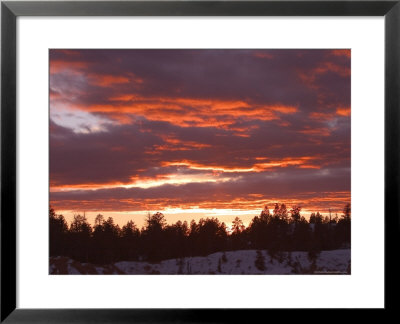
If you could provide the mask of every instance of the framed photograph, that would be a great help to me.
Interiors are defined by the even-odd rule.
[[[398,219],[400,4],[396,1],[254,1],[218,1],[34,2],[4,1],[1,6],[2,44],[1,154],[1,320],[7,322],[79,322],[203,321],[228,321],[257,312],[278,308],[391,308],[394,302],[388,297],[397,281],[389,252],[399,232]]]

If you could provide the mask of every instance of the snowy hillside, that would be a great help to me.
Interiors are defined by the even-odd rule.
[[[50,258],[50,266],[49,270],[50,274],[325,274],[350,274],[350,249],[343,249],[341,250],[323,251],[313,259],[309,257],[307,252],[281,252],[271,258],[267,251],[246,250],[214,253],[205,257],[189,257],[178,259],[173,259],[162,261],[157,263],[126,261],[103,266],[98,266],[86,263],[81,263],[65,257],[60,257]]]

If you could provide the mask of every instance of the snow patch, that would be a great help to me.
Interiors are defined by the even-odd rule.
[[[220,252],[215,253],[202,257],[189,257],[165,260],[158,263],[154,263],[138,261],[123,261],[108,265],[96,266],[86,263],[82,263],[63,257],[58,257],[50,258],[49,270],[50,274],[167,274],[282,274],[350,274],[351,264],[350,260],[351,254],[351,249],[342,249],[340,250],[322,251],[312,256],[305,252],[279,252],[272,256],[265,250],[247,250]]]

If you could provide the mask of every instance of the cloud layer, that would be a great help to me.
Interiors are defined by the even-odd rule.
[[[341,208],[350,198],[350,50],[50,50],[50,197],[52,205],[61,210],[107,210],[111,211],[160,210],[167,208],[227,208],[256,209],[277,200],[301,204],[305,209]]]

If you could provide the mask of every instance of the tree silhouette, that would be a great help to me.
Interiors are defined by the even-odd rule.
[[[243,221],[238,217],[237,217],[233,220],[232,225],[232,229],[231,227],[232,233],[233,235],[237,235],[244,231],[245,227],[243,224]]]
[[[121,235],[121,251],[120,251],[122,258],[129,261],[137,259],[139,257],[140,245],[140,231],[131,219],[127,224],[122,227],[120,235]]]
[[[233,220],[231,229],[232,233],[231,236],[233,249],[242,249],[246,248],[246,236],[244,232],[245,231],[245,227],[242,220],[238,217],[237,217]]]
[[[164,230],[167,224],[164,216],[161,212],[157,212],[152,215],[148,214],[146,221],[146,225],[142,234],[143,236],[143,246],[149,260],[151,261],[158,260],[165,254],[167,250],[164,244],[166,236]]]
[[[289,222],[288,213],[286,205],[284,204],[278,205],[280,204],[276,203],[275,206],[273,213],[274,218],[277,218],[287,223]]]
[[[266,221],[268,223],[271,217],[270,212],[268,206],[269,205],[265,205],[264,209],[261,211],[260,216],[259,216],[262,221]]]
[[[167,224],[167,223],[163,214],[159,212],[154,213],[151,217],[149,213],[146,220],[146,231],[150,232],[154,231],[155,232],[159,232],[163,230]]]
[[[339,244],[343,247],[347,247],[350,246],[351,240],[351,209],[350,204],[346,204],[343,211],[343,214],[337,224],[336,229],[336,239],[338,243]]]
[[[301,216],[300,215],[301,207],[297,206],[294,206],[291,210],[290,212],[292,220],[295,222],[298,222],[299,221]]]
[[[343,218],[346,220],[350,220],[351,214],[351,208],[350,203],[347,203],[344,208],[343,213]]]
[[[90,241],[92,229],[85,216],[80,215],[75,215],[69,229],[70,239],[70,246],[72,255],[74,255],[74,258],[80,261],[88,262],[89,256],[90,245]]]
[[[95,219],[95,226],[99,226],[103,225],[104,221],[104,216],[100,214],[98,214]]]
[[[93,229],[84,215],[74,215],[69,227],[63,215],[57,215],[54,209],[50,207],[49,212],[49,234],[50,256],[67,256],[78,261],[99,264],[107,264],[118,261],[140,260],[157,261],[175,258],[182,260],[184,257],[206,255],[220,251],[244,249],[267,250],[272,259],[283,251],[307,251],[312,255],[316,255],[319,251],[350,247],[351,235],[351,208],[349,203],[344,206],[343,213],[340,219],[324,217],[318,212],[311,214],[308,222],[300,213],[301,208],[293,205],[289,213],[286,205],[275,203],[272,215],[266,205],[259,215],[254,217],[246,228],[238,216],[232,221],[231,232],[227,230],[225,223],[216,218],[202,218],[197,223],[193,220],[189,223],[181,221],[168,225],[164,215],[158,212],[146,216],[144,225],[140,231],[133,221],[128,221],[121,229],[110,216],[106,221],[101,214],[96,215]]]
[[[67,237],[68,231],[68,226],[66,221],[63,215],[56,215],[54,209],[50,207],[49,214],[49,234],[50,232],[49,240],[49,244],[50,250],[49,252],[51,256],[64,255],[66,252]]]

